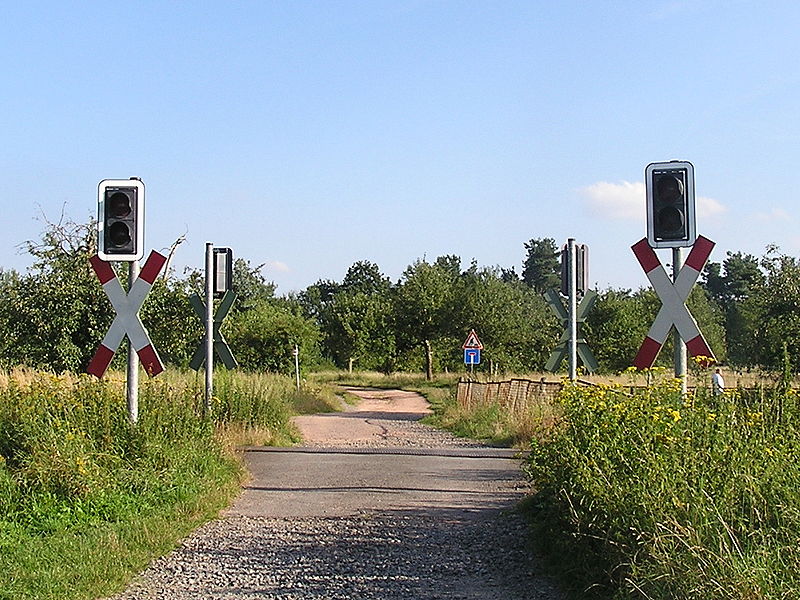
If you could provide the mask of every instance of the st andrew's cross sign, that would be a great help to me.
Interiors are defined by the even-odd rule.
[[[102,260],[97,254],[90,259],[90,263],[117,314],[87,368],[87,372],[99,378],[103,377],[114,355],[125,336],[129,337],[131,345],[138,355],[144,370],[152,377],[162,372],[164,367],[139,316],[139,311],[154,282],[166,261],[166,257],[152,250],[138,277],[126,294],[110,263]]]

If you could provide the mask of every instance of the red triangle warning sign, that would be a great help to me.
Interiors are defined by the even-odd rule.
[[[483,345],[477,335],[474,329],[472,329],[462,347],[464,349],[483,349]]]

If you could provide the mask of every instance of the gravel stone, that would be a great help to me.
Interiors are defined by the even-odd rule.
[[[235,516],[210,523],[193,533],[173,554],[155,561],[137,582],[115,600],[196,599],[235,600],[254,598],[295,600],[316,599],[450,600],[461,599],[512,600],[561,598],[554,586],[537,575],[535,554],[525,546],[526,526],[517,515],[496,513],[491,517],[442,520],[418,514],[388,514],[341,518],[272,519]]]

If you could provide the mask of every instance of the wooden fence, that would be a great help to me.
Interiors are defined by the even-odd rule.
[[[497,404],[514,412],[523,411],[532,406],[552,401],[562,388],[562,382],[548,382],[543,378],[538,381],[523,379],[514,379],[498,382],[480,382],[460,379],[457,389],[457,400],[460,405],[470,409],[493,404]]]

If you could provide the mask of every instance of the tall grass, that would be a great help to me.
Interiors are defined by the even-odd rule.
[[[559,401],[564,417],[547,437],[532,442],[532,454],[527,467],[537,490],[531,510],[550,545],[549,550],[570,580],[578,585],[579,597],[650,598],[718,598],[743,599],[800,598],[800,415],[795,391],[785,386],[751,391],[735,390],[716,397],[702,389],[683,397],[675,380],[667,380],[632,395],[610,385],[591,388],[567,386]]]
[[[141,384],[139,421],[135,426],[128,421],[122,377],[98,381],[87,376],[59,375],[23,370],[0,373],[0,599],[37,598],[94,598],[113,591],[157,554],[167,551],[179,538],[224,507],[238,490],[243,469],[230,449],[241,443],[289,444],[296,436],[289,419],[299,406],[328,407],[318,390],[296,391],[291,380],[281,376],[222,373],[215,379],[215,395],[210,416],[203,418],[203,382],[193,374],[169,374]]]

